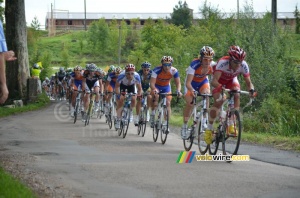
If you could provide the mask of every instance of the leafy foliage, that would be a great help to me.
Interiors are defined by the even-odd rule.
[[[186,29],[192,26],[192,22],[193,17],[191,11],[188,7],[188,5],[185,0],[183,4],[181,0],[180,0],[173,10],[173,13],[171,13],[171,20],[170,18],[169,22],[177,26],[182,26]]]

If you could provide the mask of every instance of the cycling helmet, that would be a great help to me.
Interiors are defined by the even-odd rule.
[[[44,78],[46,79],[44,80],[49,81],[49,78],[47,77]]]
[[[173,63],[173,58],[170,56],[163,56],[161,60],[161,63]]]
[[[91,63],[91,65],[90,63],[88,67],[87,65],[87,70],[90,70],[88,71],[93,72],[97,70],[97,66],[93,63]]]
[[[120,67],[116,67],[114,71],[116,74],[120,74],[122,71],[122,69]]]
[[[128,64],[125,66],[125,70],[126,72],[135,71],[135,66],[132,64]]]
[[[62,67],[60,67],[59,70],[60,72],[64,72],[64,68]]]
[[[151,64],[150,63],[146,61],[147,62],[142,63],[141,66],[143,68],[150,68],[151,66]]]
[[[81,71],[82,69],[83,68],[79,65],[77,65],[76,67],[75,65],[74,71]]]
[[[38,69],[39,67],[39,66],[36,62],[33,66],[33,68]]]
[[[110,73],[114,71],[115,70],[115,66],[114,65],[110,65],[109,70],[108,68],[108,73]]]
[[[200,51],[200,53],[199,51],[201,57],[203,58],[204,57],[209,58],[213,58],[214,54],[215,54],[213,49],[211,47],[207,46],[203,46]]]
[[[232,45],[234,46],[230,46],[230,48],[228,52],[228,53],[231,58],[231,59],[235,60],[242,61],[245,59],[246,53],[243,49],[238,46],[236,46]]]
[[[68,68],[66,72],[71,73],[73,71],[72,68]]]

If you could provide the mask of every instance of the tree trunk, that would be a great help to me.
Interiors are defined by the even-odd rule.
[[[20,97],[23,99],[27,99],[27,81],[30,75],[29,66],[28,54],[27,41],[27,31],[25,13],[25,7],[24,0],[11,0],[7,1],[6,0],[5,9],[6,33],[6,37],[7,45],[9,50],[13,50],[16,54],[17,60],[12,62],[6,62],[6,66],[7,84],[9,91],[9,99],[20,99]]]

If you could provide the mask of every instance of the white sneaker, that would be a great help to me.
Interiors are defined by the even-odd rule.
[[[133,120],[133,115],[131,114],[130,118],[130,122],[134,121]]]
[[[150,124],[151,128],[154,128],[154,116],[156,115],[151,115],[150,118]]]
[[[187,127],[186,126],[182,126],[181,131],[181,135],[182,139],[185,139],[183,140],[187,139]]]
[[[139,118],[137,116],[134,122],[135,126],[138,126],[139,122]]]
[[[95,112],[98,112],[99,108],[99,102],[95,102]]]
[[[115,124],[115,128],[118,129],[120,129],[120,120],[116,120]]]

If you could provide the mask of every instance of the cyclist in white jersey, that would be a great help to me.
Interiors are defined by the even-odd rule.
[[[142,90],[141,81],[139,74],[135,71],[135,66],[132,64],[127,64],[125,67],[125,71],[122,72],[118,77],[115,87],[115,91],[117,95],[117,119],[115,127],[118,129],[120,128],[120,124],[121,114],[125,98],[123,93],[127,90],[127,93],[132,93],[136,94],[136,87],[137,89],[137,95],[132,96],[131,101],[131,110],[135,107],[136,103],[136,98],[137,96],[142,94]]]

